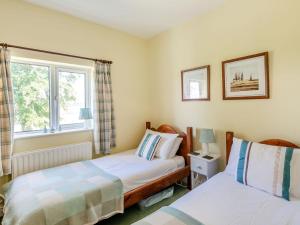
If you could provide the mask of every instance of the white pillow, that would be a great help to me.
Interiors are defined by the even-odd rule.
[[[231,149],[229,158],[228,163],[226,167],[224,172],[229,175],[231,176],[235,176],[238,163],[240,151],[240,147],[242,142],[242,140],[234,137]]]
[[[228,175],[234,176],[238,182],[248,185],[286,199],[295,198],[300,199],[300,179],[299,175],[300,167],[300,150],[296,149],[274,146],[252,142],[248,142],[235,138],[234,137],[228,164],[225,170]],[[293,151],[291,155],[287,151]],[[290,164],[288,159],[290,156]]]
[[[300,168],[300,149],[294,149],[294,151],[291,163],[291,174],[290,193],[291,198],[295,198],[300,199],[300,178],[299,174]]]
[[[164,159],[168,159],[170,152],[171,151],[177,136],[179,135],[177,134],[163,133],[154,131],[149,129],[147,129],[146,132],[146,134],[150,133],[151,134],[161,135],[160,143],[159,141],[155,155],[156,157]]]
[[[178,136],[175,140],[175,141],[170,152],[169,151],[168,159],[170,159],[174,157],[175,157],[176,154],[183,139],[184,138],[180,138]]]

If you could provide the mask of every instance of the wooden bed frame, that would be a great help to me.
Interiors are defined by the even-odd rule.
[[[156,129],[152,128],[150,122],[146,122],[146,129],[151,129],[159,132],[168,133],[179,134],[178,138],[179,137],[183,138],[182,144],[181,144],[177,154],[183,156],[185,160],[185,168],[179,169],[174,172],[161,177],[160,178],[143,185],[128,192],[124,196],[124,207],[127,208],[152,195],[166,188],[187,177],[188,179],[188,188],[191,189],[190,168],[190,161],[188,155],[192,149],[192,128],[190,127],[187,128],[187,133],[182,132],[175,129],[169,125],[161,125]]]
[[[260,142],[259,143],[276,146],[289,147],[296,148],[300,148],[297,145],[288,141],[280,139],[268,139]],[[234,133],[229,131],[227,132],[226,133],[226,165],[228,162],[230,153],[232,144],[233,142]]]

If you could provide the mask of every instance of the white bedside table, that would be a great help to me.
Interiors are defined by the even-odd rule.
[[[220,155],[211,153],[208,155],[213,157],[213,159],[206,159],[202,157],[204,156],[201,152],[197,151],[195,151],[201,154],[197,155],[189,154],[191,163],[191,166],[192,190],[203,182],[197,182],[198,178],[200,177],[199,175],[206,177],[206,181],[207,180],[213,176],[217,173],[218,173],[218,160],[220,157]]]

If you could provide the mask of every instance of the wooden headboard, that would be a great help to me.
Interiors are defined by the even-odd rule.
[[[289,147],[296,148],[300,148],[297,145],[288,141],[280,139],[268,139],[260,142],[259,143],[276,146]],[[232,132],[226,132],[226,165],[228,162],[230,153],[232,144],[233,142],[234,133]]]
[[[160,132],[165,133],[180,134],[177,136],[183,138],[183,140],[181,144],[177,153],[177,155],[180,155],[184,157],[187,166],[188,164],[189,166],[189,159],[188,155],[192,150],[193,143],[192,140],[193,140],[192,127],[187,127],[187,132],[185,133],[181,131],[177,131],[176,129],[169,125],[164,124],[159,126],[157,129],[151,127],[151,123],[150,122],[146,122],[146,129],[149,129]]]

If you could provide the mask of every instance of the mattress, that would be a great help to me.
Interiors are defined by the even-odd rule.
[[[124,152],[100,158],[96,159],[92,161],[96,166],[120,178],[123,184],[124,189],[124,193],[125,193],[136,188],[156,179],[173,172],[185,166],[184,159],[182,156],[175,156],[174,158],[165,160],[164,159],[154,158],[154,160],[149,161],[143,158],[136,156],[135,153],[136,150],[130,150]]]
[[[300,200],[295,200],[287,201],[251,187],[242,185],[233,179],[235,178],[224,173],[220,173],[215,176],[186,195],[174,202],[171,206],[184,212],[206,225],[300,225]]]

